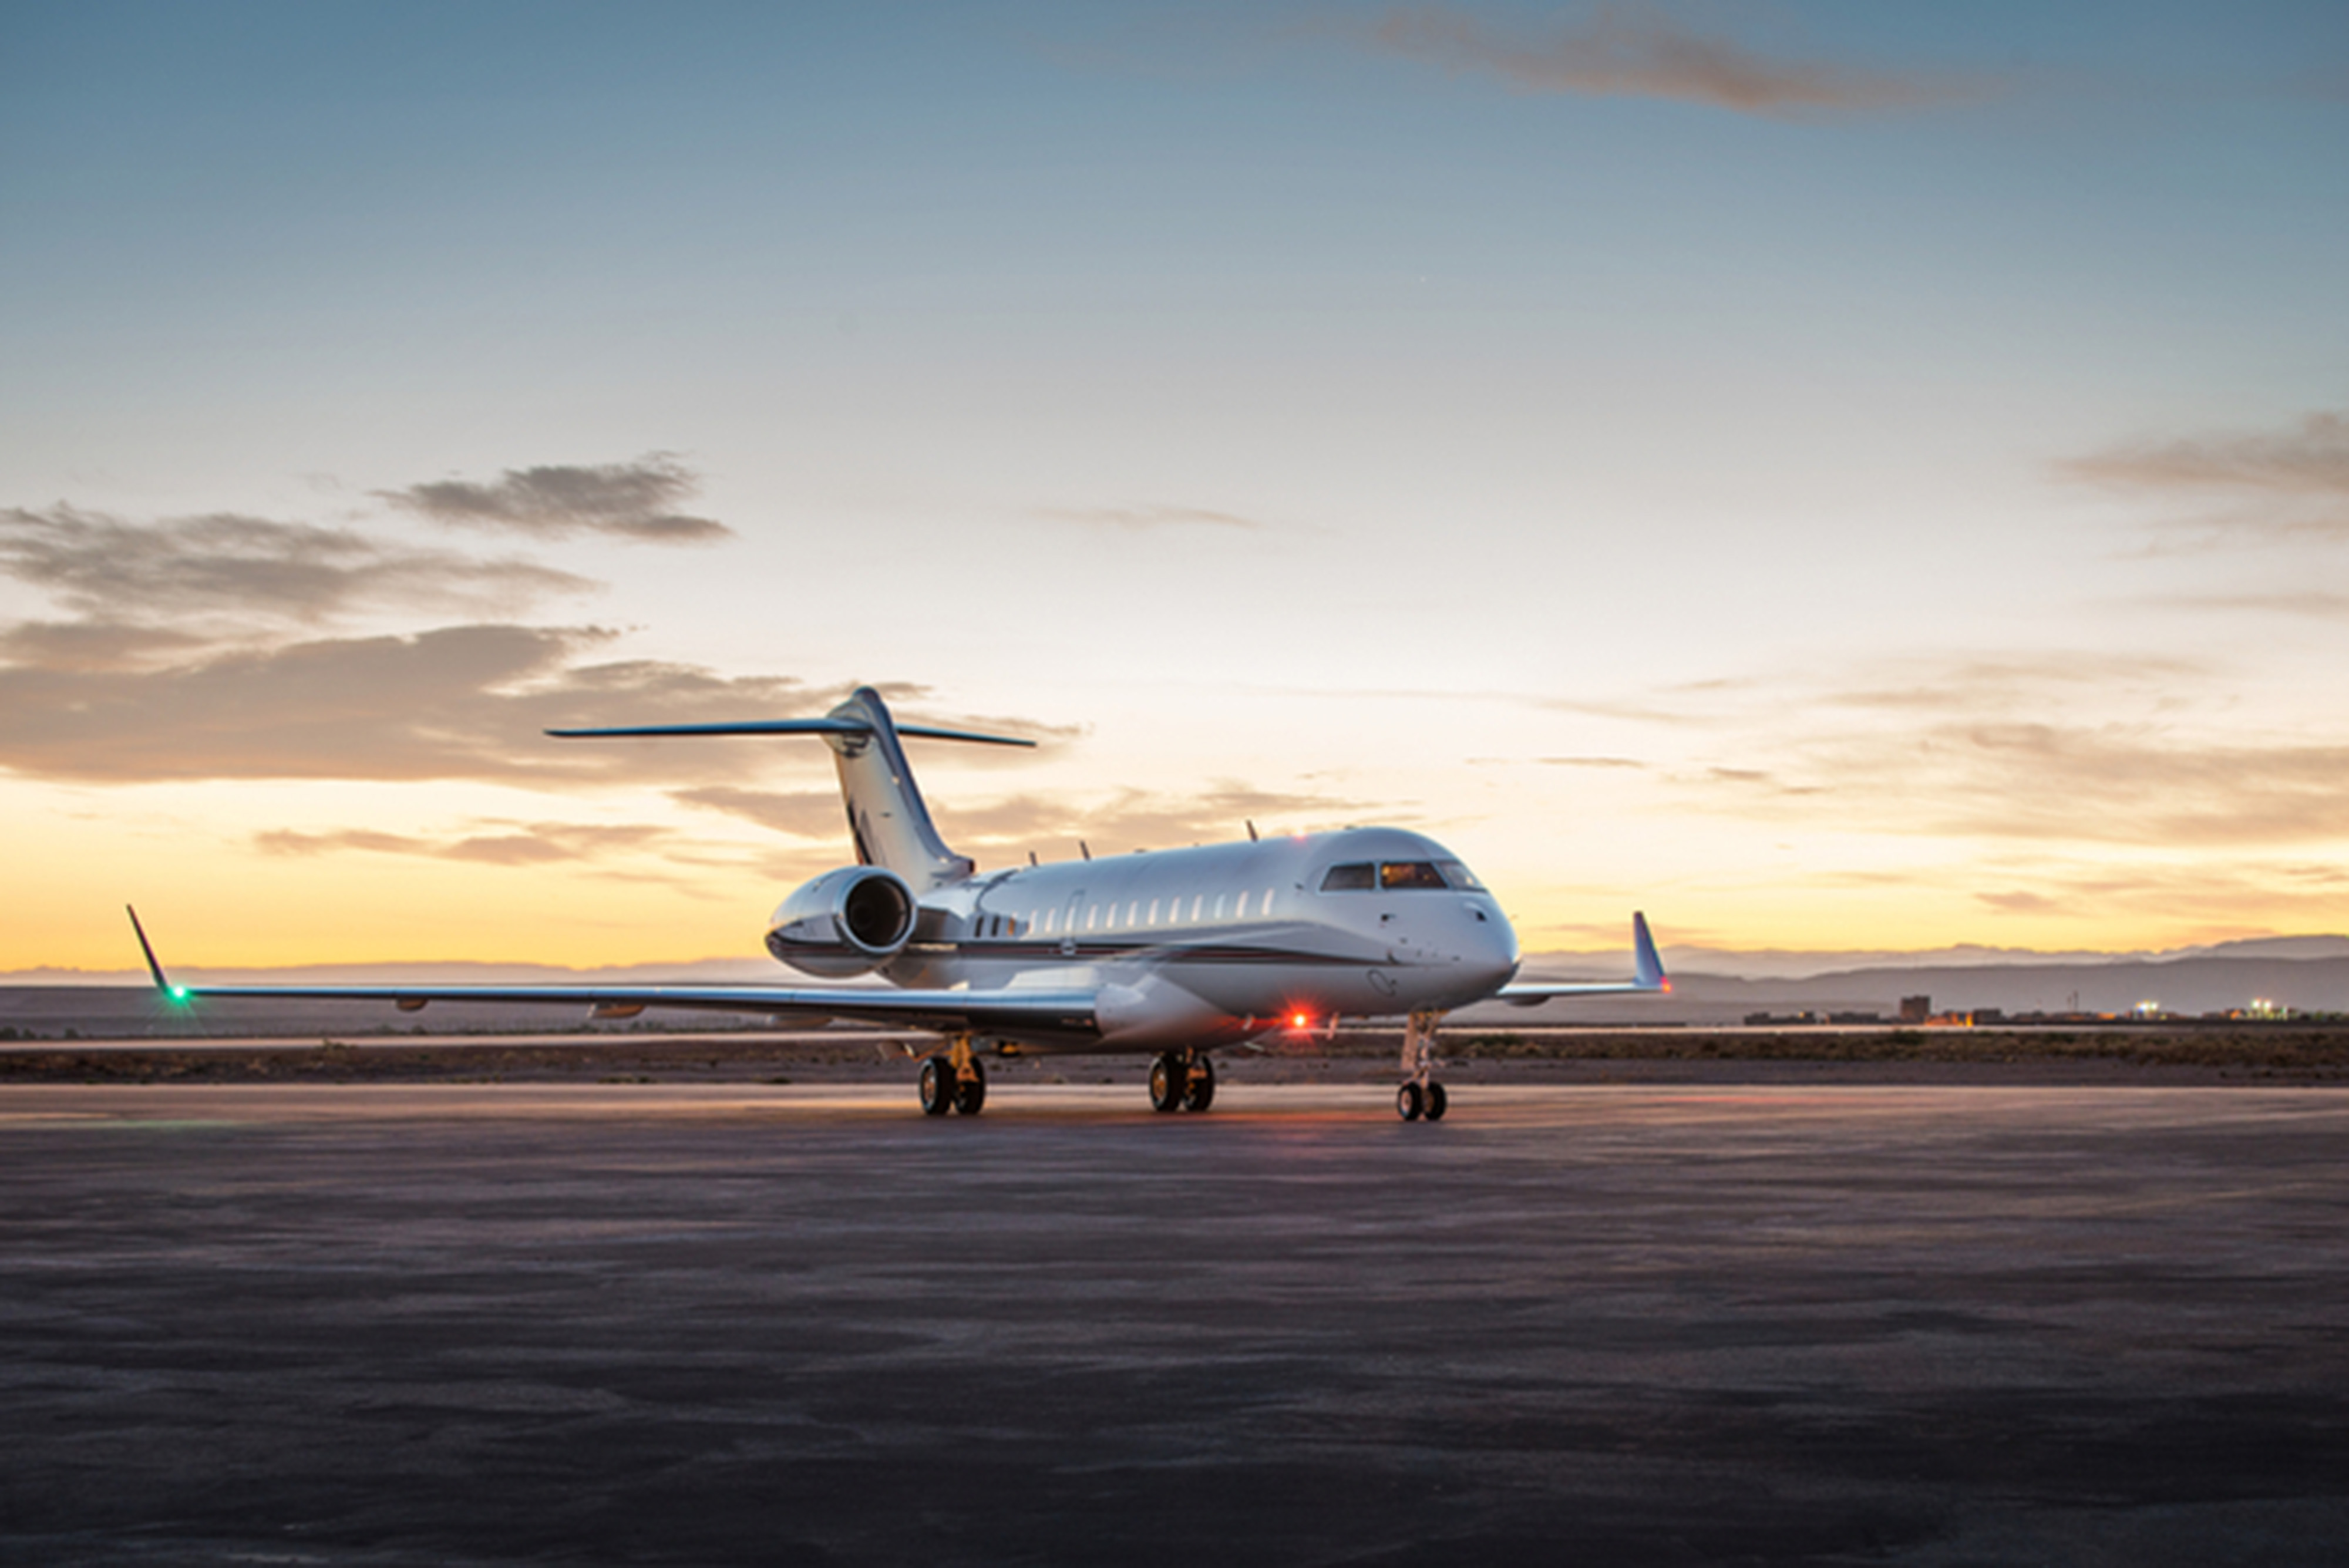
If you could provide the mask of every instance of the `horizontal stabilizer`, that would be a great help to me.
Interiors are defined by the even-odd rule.
[[[688,724],[632,726],[588,729],[551,729],[543,732],[556,738],[678,737],[789,734],[872,734],[875,726],[854,717],[827,716],[812,718]],[[1038,743],[1033,740],[901,722],[893,726],[898,735],[1032,748]]]

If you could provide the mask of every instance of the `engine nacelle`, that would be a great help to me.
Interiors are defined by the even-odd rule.
[[[831,871],[802,886],[775,911],[765,944],[781,961],[810,974],[837,978],[868,973],[901,951],[914,932],[917,909],[916,898],[907,883],[894,873],[877,867],[859,866]]]

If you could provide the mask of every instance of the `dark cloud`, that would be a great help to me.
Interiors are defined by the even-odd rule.
[[[732,530],[715,520],[684,514],[678,506],[698,490],[698,477],[670,453],[652,453],[633,462],[593,466],[551,465],[505,471],[493,482],[439,481],[381,493],[383,498],[429,519],[447,524],[516,532],[544,539],[596,533],[650,544],[704,544],[732,537]]]
[[[1582,24],[1532,40],[1496,37],[1477,17],[1459,9],[1437,6],[1391,11],[1369,27],[1366,38],[1377,47],[1458,74],[1488,75],[1522,93],[1660,98],[1768,117],[1906,110],[1984,97],[1985,81],[1950,75],[1868,69],[1817,60],[1773,58],[1732,40],[1691,31],[1663,11],[1648,7],[1602,7]]]
[[[548,785],[633,781],[698,782],[740,775],[781,754],[778,747],[737,741],[557,741],[541,734],[545,728],[772,717],[820,711],[837,696],[782,677],[724,678],[703,668],[651,660],[587,660],[613,634],[595,628],[554,628],[489,624],[444,628],[409,636],[322,639],[257,649],[218,649],[158,669],[19,665],[0,669],[0,765],[30,775],[100,782],[209,778],[472,779]]]
[[[821,742],[792,738],[553,739],[543,730],[781,718],[823,712],[847,694],[847,687],[814,687],[787,676],[725,676],[703,667],[662,660],[595,659],[617,634],[600,628],[475,624],[400,636],[321,638],[262,648],[209,646],[160,665],[67,657],[0,666],[0,766],[27,775],[89,782],[254,778],[463,779],[554,788],[635,783],[702,789],[778,772],[832,772]],[[756,816],[750,793],[689,802]],[[955,728],[1008,728],[1004,723],[945,711],[933,721]],[[892,690],[916,700],[926,689],[899,684]]]
[[[1046,519],[1092,527],[1135,533],[1176,527],[1206,527],[1253,532],[1264,531],[1266,524],[1233,514],[1195,507],[1150,505],[1123,508],[1108,507],[1066,509],[1040,508],[1037,514]]]
[[[61,622],[28,620],[0,628],[0,663],[35,666],[65,671],[110,670],[144,668],[207,646],[207,639],[189,632],[98,620]]]
[[[0,508],[0,573],[37,588],[91,622],[110,626],[142,620],[184,622],[209,616],[262,617],[310,625],[349,611],[388,606],[429,609],[476,609],[511,606],[551,594],[584,592],[598,585],[571,574],[516,558],[483,559],[375,540],[354,530],[227,514],[137,523],[62,505],[42,510]]]

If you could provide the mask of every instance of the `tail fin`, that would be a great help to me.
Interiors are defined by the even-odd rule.
[[[826,717],[847,723],[824,736],[833,751],[846,813],[859,863],[879,866],[900,876],[918,890],[970,876],[976,868],[973,861],[952,851],[938,834],[905,759],[894,722],[879,694],[869,688],[859,688]]]
[[[921,725],[896,726],[877,691],[862,687],[823,718],[546,732],[561,738],[690,736],[798,733],[820,733],[833,748],[858,861],[893,870],[919,890],[971,875],[976,864],[946,846],[933,824],[899,743],[899,734],[1029,747],[1032,741]]]

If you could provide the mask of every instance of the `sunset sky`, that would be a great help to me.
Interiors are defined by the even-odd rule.
[[[1033,753],[913,743],[947,836],[984,866],[1361,821],[1428,831],[1479,868],[1535,950],[1606,947],[1642,907],[1669,947],[2137,949],[2349,928],[2349,16],[2341,4],[1713,4],[1591,5],[0,5],[0,971],[128,966],[127,898],[191,966],[472,959],[591,964],[755,955],[764,915],[795,882],[850,857],[818,742],[555,742],[544,726],[793,716],[874,682],[905,716],[1036,735]]]

